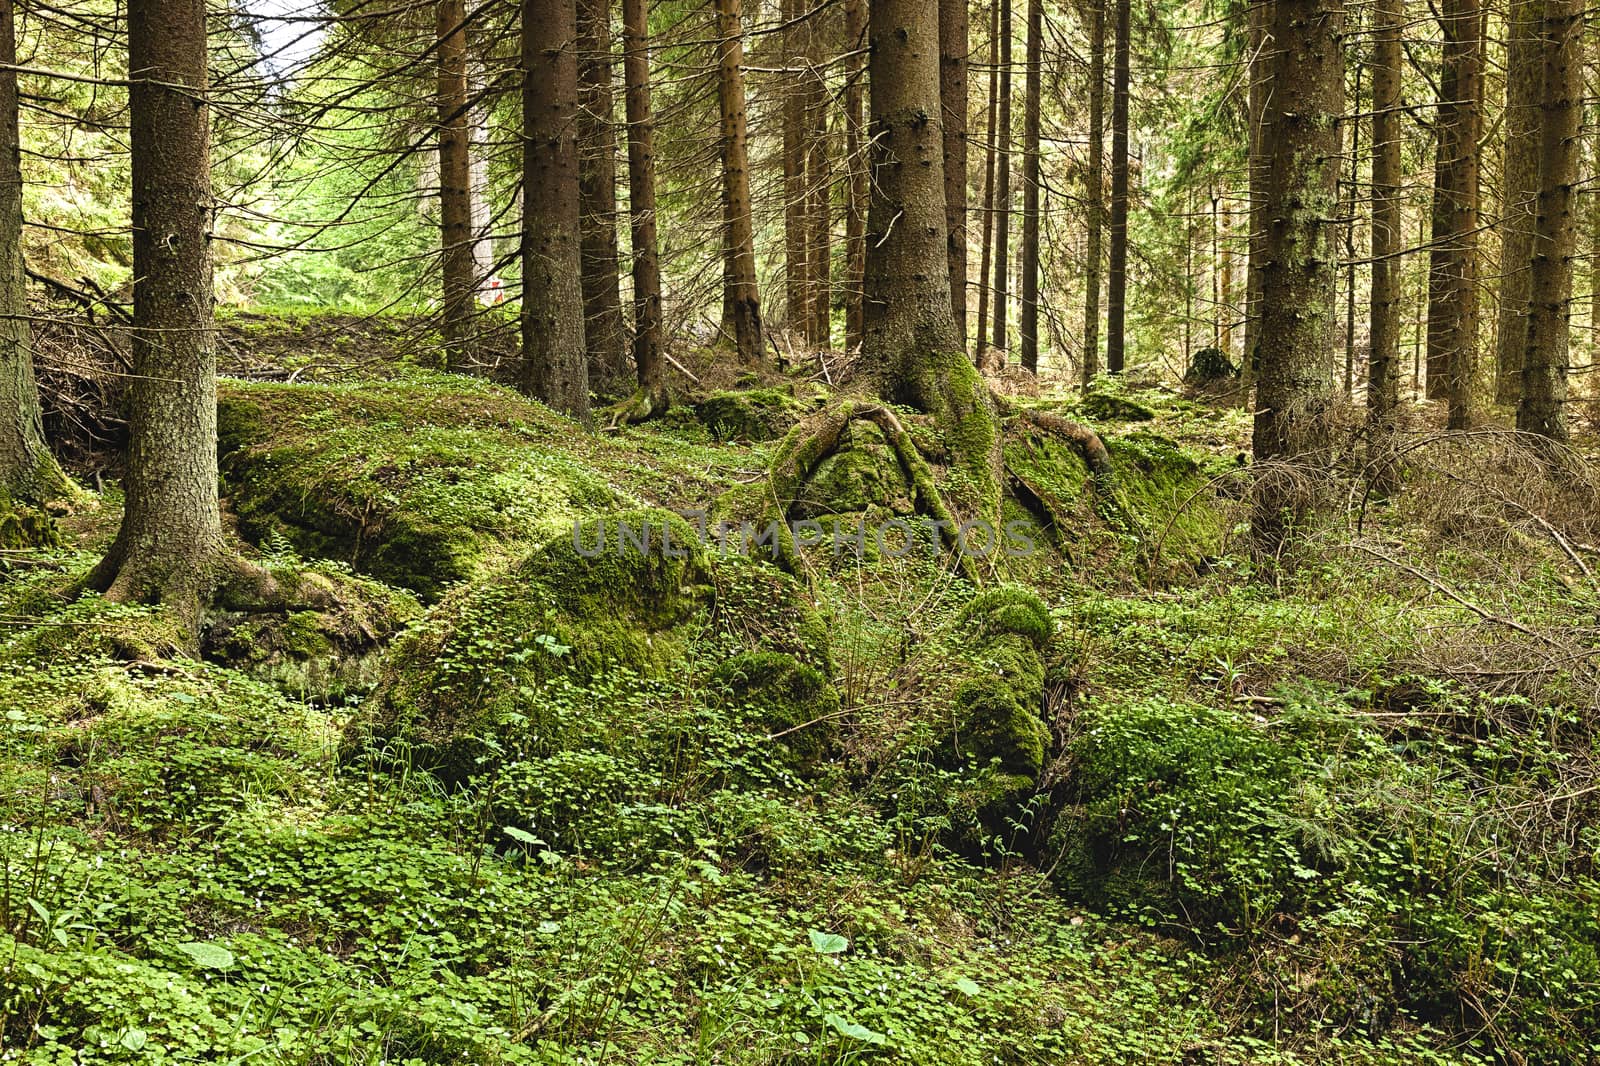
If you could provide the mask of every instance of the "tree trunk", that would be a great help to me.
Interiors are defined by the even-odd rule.
[[[1112,373],[1122,373],[1125,362],[1125,330],[1128,244],[1127,238],[1129,187],[1129,122],[1131,6],[1129,0],[1116,0],[1115,46],[1113,84],[1110,245],[1107,304],[1107,370]]]
[[[1354,96],[1349,116],[1345,124],[1349,134],[1348,163],[1348,173],[1341,203],[1340,217],[1344,220],[1344,247],[1346,262],[1344,357],[1342,389],[1345,400],[1353,399],[1355,368],[1356,277],[1356,217],[1358,213],[1358,165],[1361,153],[1360,124],[1361,93],[1363,66],[1357,65],[1355,73]]]
[[[1441,19],[1444,36],[1444,60],[1437,113],[1438,142],[1433,212],[1433,245],[1430,258],[1427,370],[1428,398],[1448,400],[1448,426],[1463,430],[1470,423],[1471,387],[1477,339],[1478,310],[1477,277],[1479,174],[1477,141],[1480,131],[1482,51],[1479,0],[1443,0]]]
[[[610,0],[578,0],[578,31],[576,41],[578,55],[579,105],[578,111],[581,273],[589,383],[594,392],[615,393],[628,377],[625,352],[626,332],[621,308],[617,225],[616,170],[617,143],[613,126],[614,107],[610,15]]]
[[[868,224],[865,362],[878,377],[884,398],[930,413],[951,451],[964,504],[992,522],[998,516],[997,425],[986,389],[962,347],[951,305],[948,270],[939,91],[937,0],[875,0],[871,6],[871,152],[874,192]]]
[[[740,363],[757,366],[763,360],[763,333],[756,273],[747,142],[747,122],[742,68],[744,55],[741,0],[716,0],[722,191],[725,232],[724,242],[723,331],[733,339]]]
[[[131,0],[128,11],[134,284],[133,372],[129,386],[129,436],[122,522],[114,543],[89,577],[89,584],[114,600],[168,603],[195,639],[201,602],[213,590],[224,551],[217,488],[215,353],[213,325],[206,14],[204,0]]]
[[[494,213],[488,163],[488,156],[494,149],[489,136],[489,104],[482,98],[483,78],[481,67],[469,67],[469,93],[479,98],[470,111],[469,140],[470,212],[472,231],[472,251],[475,292],[481,295],[496,293],[490,284],[496,272],[497,260],[494,248]]]
[[[993,248],[995,203],[997,110],[998,103],[1000,0],[990,0],[987,104],[986,108],[985,169],[982,209],[980,222],[982,231],[975,361],[982,366],[988,337],[991,268]]]
[[[850,52],[848,81],[845,96],[847,147],[849,174],[848,207],[846,223],[846,349],[857,350],[863,342],[863,291],[866,257],[865,229],[869,193],[865,138],[865,96],[863,84],[866,72],[867,0],[845,0],[847,46]]]
[[[652,414],[669,406],[664,373],[659,245],[657,232],[653,117],[651,97],[647,0],[623,0],[625,104],[626,108],[634,305],[633,352],[638,386]]]
[[[18,86],[13,0],[0,0],[0,509],[8,502],[36,503],[71,492],[71,487],[46,445],[43,433],[38,392],[34,376],[21,234],[23,217]]]
[[[1401,98],[1402,60],[1401,37],[1404,20],[1404,0],[1378,0],[1374,10],[1372,211],[1371,228],[1372,273],[1369,308],[1369,358],[1367,404],[1370,430],[1369,458],[1376,480],[1385,487],[1393,482],[1388,457],[1399,400],[1400,252],[1403,244],[1400,185],[1402,179]]]
[[[575,0],[524,0],[522,29],[524,149],[522,255],[523,283],[522,316],[523,349],[522,388],[527,394],[585,423],[590,412],[581,279],[579,166],[576,130],[578,95]]]
[[[807,259],[809,236],[806,161],[806,95],[801,89],[803,78],[799,71],[805,60],[803,41],[805,26],[800,22],[801,0],[783,0],[781,12],[784,23],[782,42],[787,73],[782,84],[782,142],[785,252],[785,322],[788,333],[793,338],[808,339],[812,320],[809,306],[810,274]]]
[[[810,341],[819,349],[829,348],[831,339],[831,164],[827,126],[828,94],[824,73],[828,57],[823,32],[823,10],[819,8],[813,11],[807,36],[806,119],[806,187],[808,191],[807,213],[809,228],[807,259],[810,277],[809,307],[811,312]]]
[[[1526,314],[1531,278],[1531,258],[1538,184],[1538,152],[1541,119],[1539,95],[1542,85],[1542,60],[1539,41],[1542,0],[1511,0],[1508,34],[1504,125],[1505,129],[1500,230],[1500,276],[1497,315],[1496,352],[1496,403],[1517,404],[1521,383],[1521,365],[1526,339]]]
[[[1099,370],[1100,324],[1100,295],[1102,272],[1102,231],[1104,211],[1104,158],[1105,34],[1105,0],[1089,0],[1089,42],[1090,50],[1089,95],[1088,166],[1085,178],[1085,198],[1087,221],[1087,235],[1082,382],[1086,389]]]
[[[1329,442],[1330,415],[1336,401],[1333,331],[1337,275],[1334,251],[1339,163],[1337,120],[1343,105],[1343,0],[1277,0],[1273,32],[1274,61],[1269,172],[1266,207],[1269,224],[1262,266],[1262,318],[1258,342],[1259,374],[1252,448],[1257,462],[1281,459],[1320,465]],[[1292,479],[1268,473],[1258,483],[1253,528],[1261,548],[1275,554],[1303,503]]]
[[[442,305],[441,328],[447,368],[460,371],[471,365],[476,272],[473,254],[471,175],[469,143],[470,120],[466,33],[464,25],[466,16],[465,0],[440,0],[437,5],[438,89],[437,102],[440,187],[440,218],[442,249]]]
[[[1569,435],[1564,412],[1569,364],[1569,324],[1576,239],[1575,187],[1578,177],[1583,100],[1583,0],[1544,0],[1540,44],[1542,54],[1541,131],[1538,158],[1538,188],[1520,402],[1517,411],[1517,429],[1556,441],[1565,441]]]
[[[992,345],[1000,362],[1005,362],[1008,345],[1010,213],[1011,207],[1011,126],[1012,0],[1000,0],[999,48],[999,90],[997,110],[997,142],[995,224],[995,264],[992,297]]]
[[[969,22],[967,0],[940,0],[938,7],[940,47],[940,87],[949,275],[953,309],[957,327],[963,340],[967,334],[967,166]]]
[[[1024,123],[1024,198],[1021,261],[1021,315],[1020,319],[1021,365],[1031,373],[1037,373],[1039,344],[1038,329],[1038,308],[1040,277],[1040,131],[1043,0],[1028,0],[1028,36],[1026,57]]]
[[[1246,382],[1254,380],[1257,361],[1256,351],[1261,315],[1261,277],[1267,229],[1266,188],[1270,165],[1266,127],[1274,60],[1268,48],[1269,32],[1273,23],[1273,0],[1261,0],[1250,5],[1247,21],[1249,55],[1248,131],[1247,138],[1248,220],[1244,346],[1241,371]]]

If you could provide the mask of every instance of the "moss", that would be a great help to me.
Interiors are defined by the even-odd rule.
[[[1041,714],[1045,677],[1043,653],[1053,629],[1049,613],[1035,592],[1016,586],[1001,586],[980,593],[961,613],[958,626],[958,645],[966,676],[954,693],[955,750],[962,760],[974,767],[993,769],[1009,780],[1007,794],[991,797],[994,802],[1008,799],[1016,778],[1036,783],[1044,768],[1051,737]]]
[[[1218,471],[1194,458],[1168,439],[1152,433],[1137,433],[1106,443],[1117,473],[1115,490],[1117,509],[1114,517],[1120,517],[1124,531],[1138,538],[1142,566],[1170,571],[1175,566],[1197,566],[1222,552],[1230,525],[1210,484]]]
[[[1103,392],[1091,392],[1082,399],[1081,407],[1085,414],[1097,421],[1110,422],[1144,422],[1154,420],[1155,412],[1145,405],[1123,397]]]
[[[842,435],[839,449],[820,461],[802,486],[789,514],[797,518],[814,518],[832,514],[848,514],[881,507],[902,515],[911,513],[913,508],[905,473],[881,431],[873,424],[859,420],[850,423]]]
[[[60,547],[62,540],[60,532],[53,517],[45,511],[21,503],[9,503],[0,498],[0,550],[13,550]]]
[[[795,768],[804,771],[814,768],[832,748],[837,737],[837,715],[841,698],[822,672],[781,652],[757,651],[739,654],[718,666],[711,676],[711,684],[725,692],[729,701],[754,713],[760,726],[770,731],[770,738],[787,752]]]
[[[787,390],[767,387],[715,392],[696,406],[696,414],[716,440],[766,441],[780,438],[803,416],[804,406]]]

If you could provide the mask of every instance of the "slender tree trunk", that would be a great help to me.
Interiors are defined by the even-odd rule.
[[[623,0],[624,68],[632,252],[633,256],[634,318],[633,352],[638,385],[651,413],[667,410],[668,400],[664,374],[661,291],[655,179],[654,126],[651,97],[647,0]]]
[[[1542,85],[1542,61],[1539,40],[1543,0],[1512,0],[1507,28],[1507,64],[1504,121],[1505,132],[1500,230],[1500,277],[1497,316],[1496,351],[1496,403],[1517,404],[1521,383],[1521,365],[1526,339],[1526,314],[1531,278],[1531,259],[1538,185],[1538,151],[1541,115],[1539,95]]]
[[[0,0],[0,509],[10,502],[36,503],[71,492],[70,485],[46,445],[42,427],[39,398],[33,370],[31,336],[21,235],[23,218],[18,86],[13,0]]]
[[[1353,398],[1355,367],[1356,277],[1356,257],[1355,238],[1358,209],[1358,164],[1361,153],[1359,110],[1360,112],[1363,66],[1357,65],[1355,73],[1354,97],[1350,115],[1345,123],[1349,134],[1348,173],[1342,201],[1341,218],[1345,219],[1344,228],[1344,247],[1347,264],[1346,269],[1343,392],[1346,401]]]
[[[1037,373],[1039,347],[1038,324],[1038,307],[1040,283],[1040,149],[1043,0],[1028,0],[1028,35],[1025,80],[1024,151],[1024,196],[1021,274],[1021,306],[1020,333],[1022,366],[1031,373]]]
[[[782,36],[785,65],[791,73],[785,76],[782,85],[782,131],[785,256],[785,323],[790,337],[809,339],[811,316],[809,305],[810,275],[807,259],[809,240],[807,209],[806,138],[806,95],[801,89],[803,77],[798,70],[806,60],[803,39],[805,28],[800,20],[801,0],[784,0],[781,11],[785,23]]]
[[[473,362],[471,351],[475,281],[473,246],[469,139],[470,123],[465,0],[440,0],[437,5],[438,93],[437,98],[443,298],[441,325],[447,368],[462,370]]]
[[[873,197],[868,225],[865,361],[878,377],[884,398],[927,411],[951,448],[960,505],[966,504],[990,522],[998,517],[998,426],[985,388],[963,347],[951,305],[945,227],[942,135],[936,117],[939,113],[937,0],[875,0],[871,5],[871,145]]]
[[[1392,487],[1395,475],[1390,458],[1394,425],[1399,403],[1400,251],[1403,244],[1400,184],[1402,179],[1401,100],[1402,58],[1401,37],[1404,20],[1404,0],[1377,0],[1374,10],[1373,95],[1373,132],[1371,256],[1373,260],[1369,310],[1369,357],[1367,403],[1369,423],[1369,463],[1374,481],[1382,488]]]
[[[1107,304],[1107,370],[1112,373],[1120,373],[1124,370],[1126,341],[1125,332],[1128,242],[1129,170],[1129,123],[1131,6],[1129,0],[1116,0],[1115,48],[1113,82],[1110,245]]]
[[[468,152],[469,156],[470,212],[472,231],[472,252],[474,276],[474,291],[479,294],[493,294],[491,283],[496,267],[493,230],[494,216],[487,155],[493,150],[489,136],[488,104],[480,98],[470,113]],[[481,67],[469,67],[469,93],[475,97],[484,89]]]
[[[1538,189],[1520,403],[1517,412],[1517,429],[1559,442],[1569,436],[1565,416],[1570,335],[1569,325],[1577,231],[1575,189],[1578,177],[1583,100],[1583,0],[1544,0],[1540,44],[1542,54],[1541,131],[1538,159]]]
[[[1089,40],[1090,50],[1089,97],[1088,166],[1085,178],[1085,197],[1087,220],[1087,235],[1082,382],[1086,389],[1099,370],[1100,326],[1100,296],[1102,273],[1102,231],[1104,211],[1104,158],[1105,36],[1105,0],[1089,0]]]
[[[523,353],[522,388],[527,394],[585,423],[590,410],[581,278],[579,165],[576,129],[578,94],[575,0],[523,0],[522,53],[525,75],[523,98],[524,143],[522,257],[523,283],[522,316]]]
[[[982,209],[980,223],[982,231],[975,362],[982,367],[988,336],[991,268],[994,239],[994,218],[995,208],[997,109],[998,104],[1000,0],[990,0],[987,104],[986,108],[985,169]]]
[[[1217,317],[1218,325],[1217,346],[1227,361],[1233,363],[1234,301],[1234,252],[1232,240],[1230,210],[1224,196],[1217,227],[1218,251],[1217,271],[1219,282]]]
[[[579,87],[578,132],[582,286],[590,389],[600,393],[615,393],[628,378],[626,359],[626,331],[621,308],[617,223],[616,176],[617,143],[613,125],[614,113],[610,0],[578,0],[577,42]]]
[[[1248,132],[1247,137],[1248,221],[1244,347],[1241,370],[1244,381],[1254,380],[1258,360],[1256,352],[1261,314],[1261,278],[1267,230],[1266,188],[1270,167],[1267,134],[1268,107],[1273,71],[1270,33],[1274,18],[1274,0],[1257,0],[1249,5],[1247,23],[1249,54]]]
[[[1011,210],[1011,136],[1012,0],[1001,0],[999,35],[1000,48],[999,71],[999,92],[997,110],[997,187],[994,220],[995,228],[995,264],[992,297],[993,308],[992,345],[1000,362],[1005,363],[1008,346],[1010,214]]]
[[[1337,273],[1334,252],[1339,164],[1337,121],[1343,106],[1343,0],[1277,0],[1273,33],[1274,64],[1267,214],[1269,224],[1262,273],[1262,319],[1257,347],[1260,358],[1253,441],[1256,462],[1280,459],[1321,464],[1329,442],[1330,414],[1336,402],[1333,332]],[[1253,529],[1261,549],[1275,555],[1304,503],[1290,478],[1268,473],[1258,483]]]
[[[204,0],[130,0],[128,16],[134,277],[133,373],[129,386],[129,436],[123,519],[114,543],[89,577],[89,584],[114,600],[168,603],[196,639],[201,601],[213,590],[224,553],[217,492],[215,353],[213,325],[206,14]]]
[[[831,232],[831,163],[827,122],[829,97],[824,72],[828,56],[823,33],[823,12],[820,8],[813,11],[807,38],[806,118],[807,130],[806,186],[808,191],[807,213],[809,232],[807,259],[810,277],[809,303],[811,312],[810,339],[818,349],[829,348],[831,339],[831,267],[832,263]]]
[[[1590,315],[1591,363],[1600,367],[1600,182],[1589,188],[1590,256]],[[1591,173],[1600,179],[1600,45],[1589,45],[1592,78],[1590,95],[1595,104],[1595,116],[1591,123],[1594,134],[1592,144]]]
[[[967,334],[967,206],[969,21],[967,0],[939,0],[941,118],[943,123],[943,152],[949,275],[953,309],[958,330],[964,339]]]
[[[846,35],[849,52],[848,79],[845,96],[847,148],[849,180],[846,226],[846,350],[857,350],[863,342],[863,291],[866,257],[865,237],[868,195],[867,147],[865,141],[865,102],[864,81],[866,74],[867,0],[845,0]]]
[[[763,361],[763,332],[756,272],[747,141],[747,121],[742,67],[744,54],[741,0],[716,0],[718,44],[718,86],[723,209],[726,232],[724,242],[723,331],[733,339],[739,362],[755,366]]]
[[[1477,276],[1479,176],[1477,141],[1481,123],[1482,44],[1479,0],[1443,0],[1441,20],[1444,33],[1444,57],[1437,122],[1439,139],[1436,163],[1428,322],[1427,391],[1430,399],[1447,399],[1449,409],[1448,422],[1451,429],[1465,429],[1470,422],[1471,390],[1478,324]]]

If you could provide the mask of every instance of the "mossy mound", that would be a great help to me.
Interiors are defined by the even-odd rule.
[[[869,422],[855,420],[842,432],[839,448],[820,462],[803,485],[790,510],[791,517],[803,519],[876,511],[909,514],[914,511],[907,475],[878,427]]]
[[[0,550],[17,550],[58,547],[63,541],[52,514],[24,504],[12,503],[0,498]]]
[[[792,579],[744,559],[713,560],[692,526],[670,511],[645,509],[592,518],[510,568],[453,592],[395,644],[377,690],[350,731],[349,744],[398,741],[410,747],[420,762],[448,783],[458,783],[494,759],[503,739],[540,726],[542,684],[559,677],[591,678],[609,672],[658,677],[683,668],[692,645],[699,641],[734,652],[760,646],[791,657],[810,668],[827,668],[826,629]]]
[[[711,676],[711,685],[724,691],[729,702],[750,712],[762,728],[769,730],[769,740],[787,752],[794,768],[803,772],[814,768],[832,748],[838,735],[837,720],[841,697],[821,671],[783,652],[753,651],[739,654],[719,665]]]
[[[696,415],[715,439],[727,441],[766,441],[781,438],[803,415],[806,407],[789,392],[781,388],[768,387],[714,392],[696,406]]]
[[[1112,393],[1094,391],[1084,396],[1080,405],[1083,412],[1096,422],[1146,422],[1155,419],[1155,412],[1148,406]]]
[[[963,611],[958,628],[967,675],[954,692],[955,751],[967,765],[992,772],[993,800],[1000,801],[1036,786],[1045,766],[1051,737],[1042,716],[1045,673],[1043,655],[1053,629],[1049,613],[1035,592],[1016,586],[1003,586],[980,593]]]
[[[226,489],[244,536],[260,543],[279,535],[304,556],[337,559],[362,572],[436,600],[448,586],[491,570],[495,562],[569,529],[575,518],[617,505],[623,498],[584,462],[582,435],[567,421],[507,390],[462,378],[415,374],[403,379],[334,385],[224,382],[219,385],[219,443]]]

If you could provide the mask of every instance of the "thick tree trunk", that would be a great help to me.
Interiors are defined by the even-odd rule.
[[[938,10],[940,46],[940,91],[943,143],[948,261],[953,309],[958,330],[963,340],[967,334],[967,232],[968,84],[969,30],[968,0],[940,0]]]
[[[124,512],[116,539],[88,580],[115,600],[170,603],[194,638],[201,602],[214,588],[224,549],[217,493],[215,354],[213,326],[206,15],[204,0],[130,0],[128,15],[134,276],[133,374],[129,386],[129,435]]]
[[[39,398],[33,370],[31,336],[21,235],[23,217],[18,86],[13,0],[0,0],[0,508],[10,501],[37,503],[72,491],[46,444],[42,428]]]
[[[1401,43],[1405,0],[1378,0],[1374,10],[1372,211],[1371,228],[1372,273],[1369,308],[1369,357],[1367,402],[1370,430],[1369,456],[1376,480],[1387,486],[1393,477],[1387,459],[1399,400],[1400,252],[1403,245],[1400,188],[1402,178],[1401,103],[1402,56]]]
[[[992,522],[998,515],[997,425],[986,389],[963,349],[951,306],[947,263],[937,30],[937,0],[875,0],[871,7],[871,152],[874,192],[868,224],[865,361],[878,377],[884,398],[930,413],[951,451],[962,503]]]
[[[811,277],[807,260],[809,232],[806,162],[806,95],[801,88],[803,77],[799,72],[805,61],[804,37],[806,28],[800,20],[801,0],[784,0],[781,10],[785,25],[782,34],[785,65],[789,71],[780,87],[782,94],[782,141],[785,253],[785,323],[790,337],[808,339],[812,320],[809,302]]]
[[[1043,0],[1028,0],[1028,36],[1026,56],[1024,122],[1023,211],[1021,261],[1020,356],[1022,367],[1031,373],[1037,373],[1039,348],[1038,334],[1040,273],[1040,166],[1041,80],[1043,20]]]
[[[647,0],[623,0],[624,67],[634,299],[634,327],[633,352],[638,385],[651,413],[666,410],[668,402],[664,371],[659,247],[657,231],[653,117],[651,97]]]
[[[1107,0],[1089,0],[1089,31],[1090,61],[1088,94],[1089,100],[1088,165],[1085,177],[1085,193],[1087,236],[1082,374],[1082,383],[1086,389],[1100,369],[1100,303],[1102,275],[1102,236],[1105,188],[1104,183],[1105,14]]]
[[[985,169],[980,223],[982,233],[975,361],[982,366],[988,337],[991,267],[993,250],[996,170],[996,141],[998,100],[1000,0],[990,0],[987,102],[986,106]]]
[[[1330,415],[1336,403],[1333,333],[1337,273],[1334,251],[1339,163],[1337,121],[1343,107],[1343,0],[1277,0],[1273,33],[1274,63],[1267,213],[1269,224],[1262,268],[1262,319],[1258,341],[1259,373],[1253,440],[1256,461],[1282,460],[1321,465],[1329,441]],[[1289,528],[1284,518],[1303,507],[1291,479],[1266,473],[1258,485],[1253,527],[1262,549],[1275,554]]]
[[[827,125],[828,95],[824,72],[828,57],[823,32],[823,12],[820,8],[813,11],[807,35],[806,120],[806,172],[808,235],[807,263],[809,272],[810,340],[818,349],[830,347],[831,338],[831,163]]]
[[[1110,257],[1108,273],[1107,314],[1107,370],[1113,374],[1124,370],[1126,341],[1125,332],[1128,242],[1129,158],[1129,103],[1131,8],[1129,0],[1116,0],[1115,51],[1114,55],[1110,227]]]
[[[579,163],[576,133],[578,101],[575,0],[524,0],[522,34],[524,143],[522,257],[523,283],[522,316],[523,351],[522,384],[524,392],[585,423],[590,411],[581,279]]]
[[[1526,339],[1526,314],[1531,278],[1531,259],[1538,185],[1538,151],[1541,117],[1539,96],[1542,83],[1542,61],[1539,40],[1543,0],[1511,0],[1508,34],[1504,124],[1505,129],[1500,230],[1500,276],[1497,315],[1495,400],[1502,404],[1517,404],[1521,383],[1521,365]]]
[[[616,176],[617,143],[613,126],[614,114],[610,0],[578,0],[578,32],[577,39],[579,87],[578,132],[582,283],[589,384],[595,392],[615,393],[628,377],[626,361],[626,331],[621,308],[617,223]]]
[[[720,145],[724,223],[723,330],[734,342],[739,362],[755,366],[763,361],[763,332],[756,272],[747,141],[747,120],[742,68],[744,53],[741,0],[716,0]]]
[[[1542,54],[1541,131],[1538,158],[1538,189],[1526,329],[1521,397],[1517,412],[1517,429],[1557,441],[1565,441],[1569,435],[1564,412],[1569,364],[1569,324],[1577,230],[1575,193],[1578,171],[1583,103],[1583,0],[1544,0],[1540,44]]]
[[[1012,0],[1000,0],[999,45],[1000,49],[996,139],[997,147],[996,195],[994,208],[995,242],[991,343],[998,360],[1003,364],[1008,348],[1010,216],[1011,210],[1011,142]]]
[[[1437,113],[1438,142],[1433,211],[1433,246],[1430,259],[1427,370],[1427,397],[1448,400],[1448,427],[1461,430],[1470,424],[1472,382],[1478,333],[1478,242],[1479,170],[1477,142],[1481,124],[1481,85],[1482,63],[1481,14],[1478,0],[1444,0],[1440,14],[1444,37],[1444,60]]]
[[[866,257],[865,235],[869,193],[865,137],[865,95],[867,16],[867,0],[845,0],[846,35],[849,52],[847,85],[845,95],[847,153],[849,172],[848,205],[846,223],[846,350],[857,350],[863,342],[863,291]]]
[[[472,364],[473,313],[476,272],[473,254],[472,183],[469,143],[470,123],[465,0],[439,0],[437,7],[437,108],[440,188],[440,217],[442,252],[442,301],[441,330],[447,368],[462,370]]]
[[[1267,229],[1266,188],[1270,165],[1266,132],[1273,65],[1269,38],[1273,20],[1273,0],[1260,0],[1249,5],[1247,23],[1249,55],[1248,131],[1247,137],[1248,221],[1244,345],[1242,376],[1246,382],[1254,380],[1257,361],[1256,349],[1261,315],[1261,277]]]

